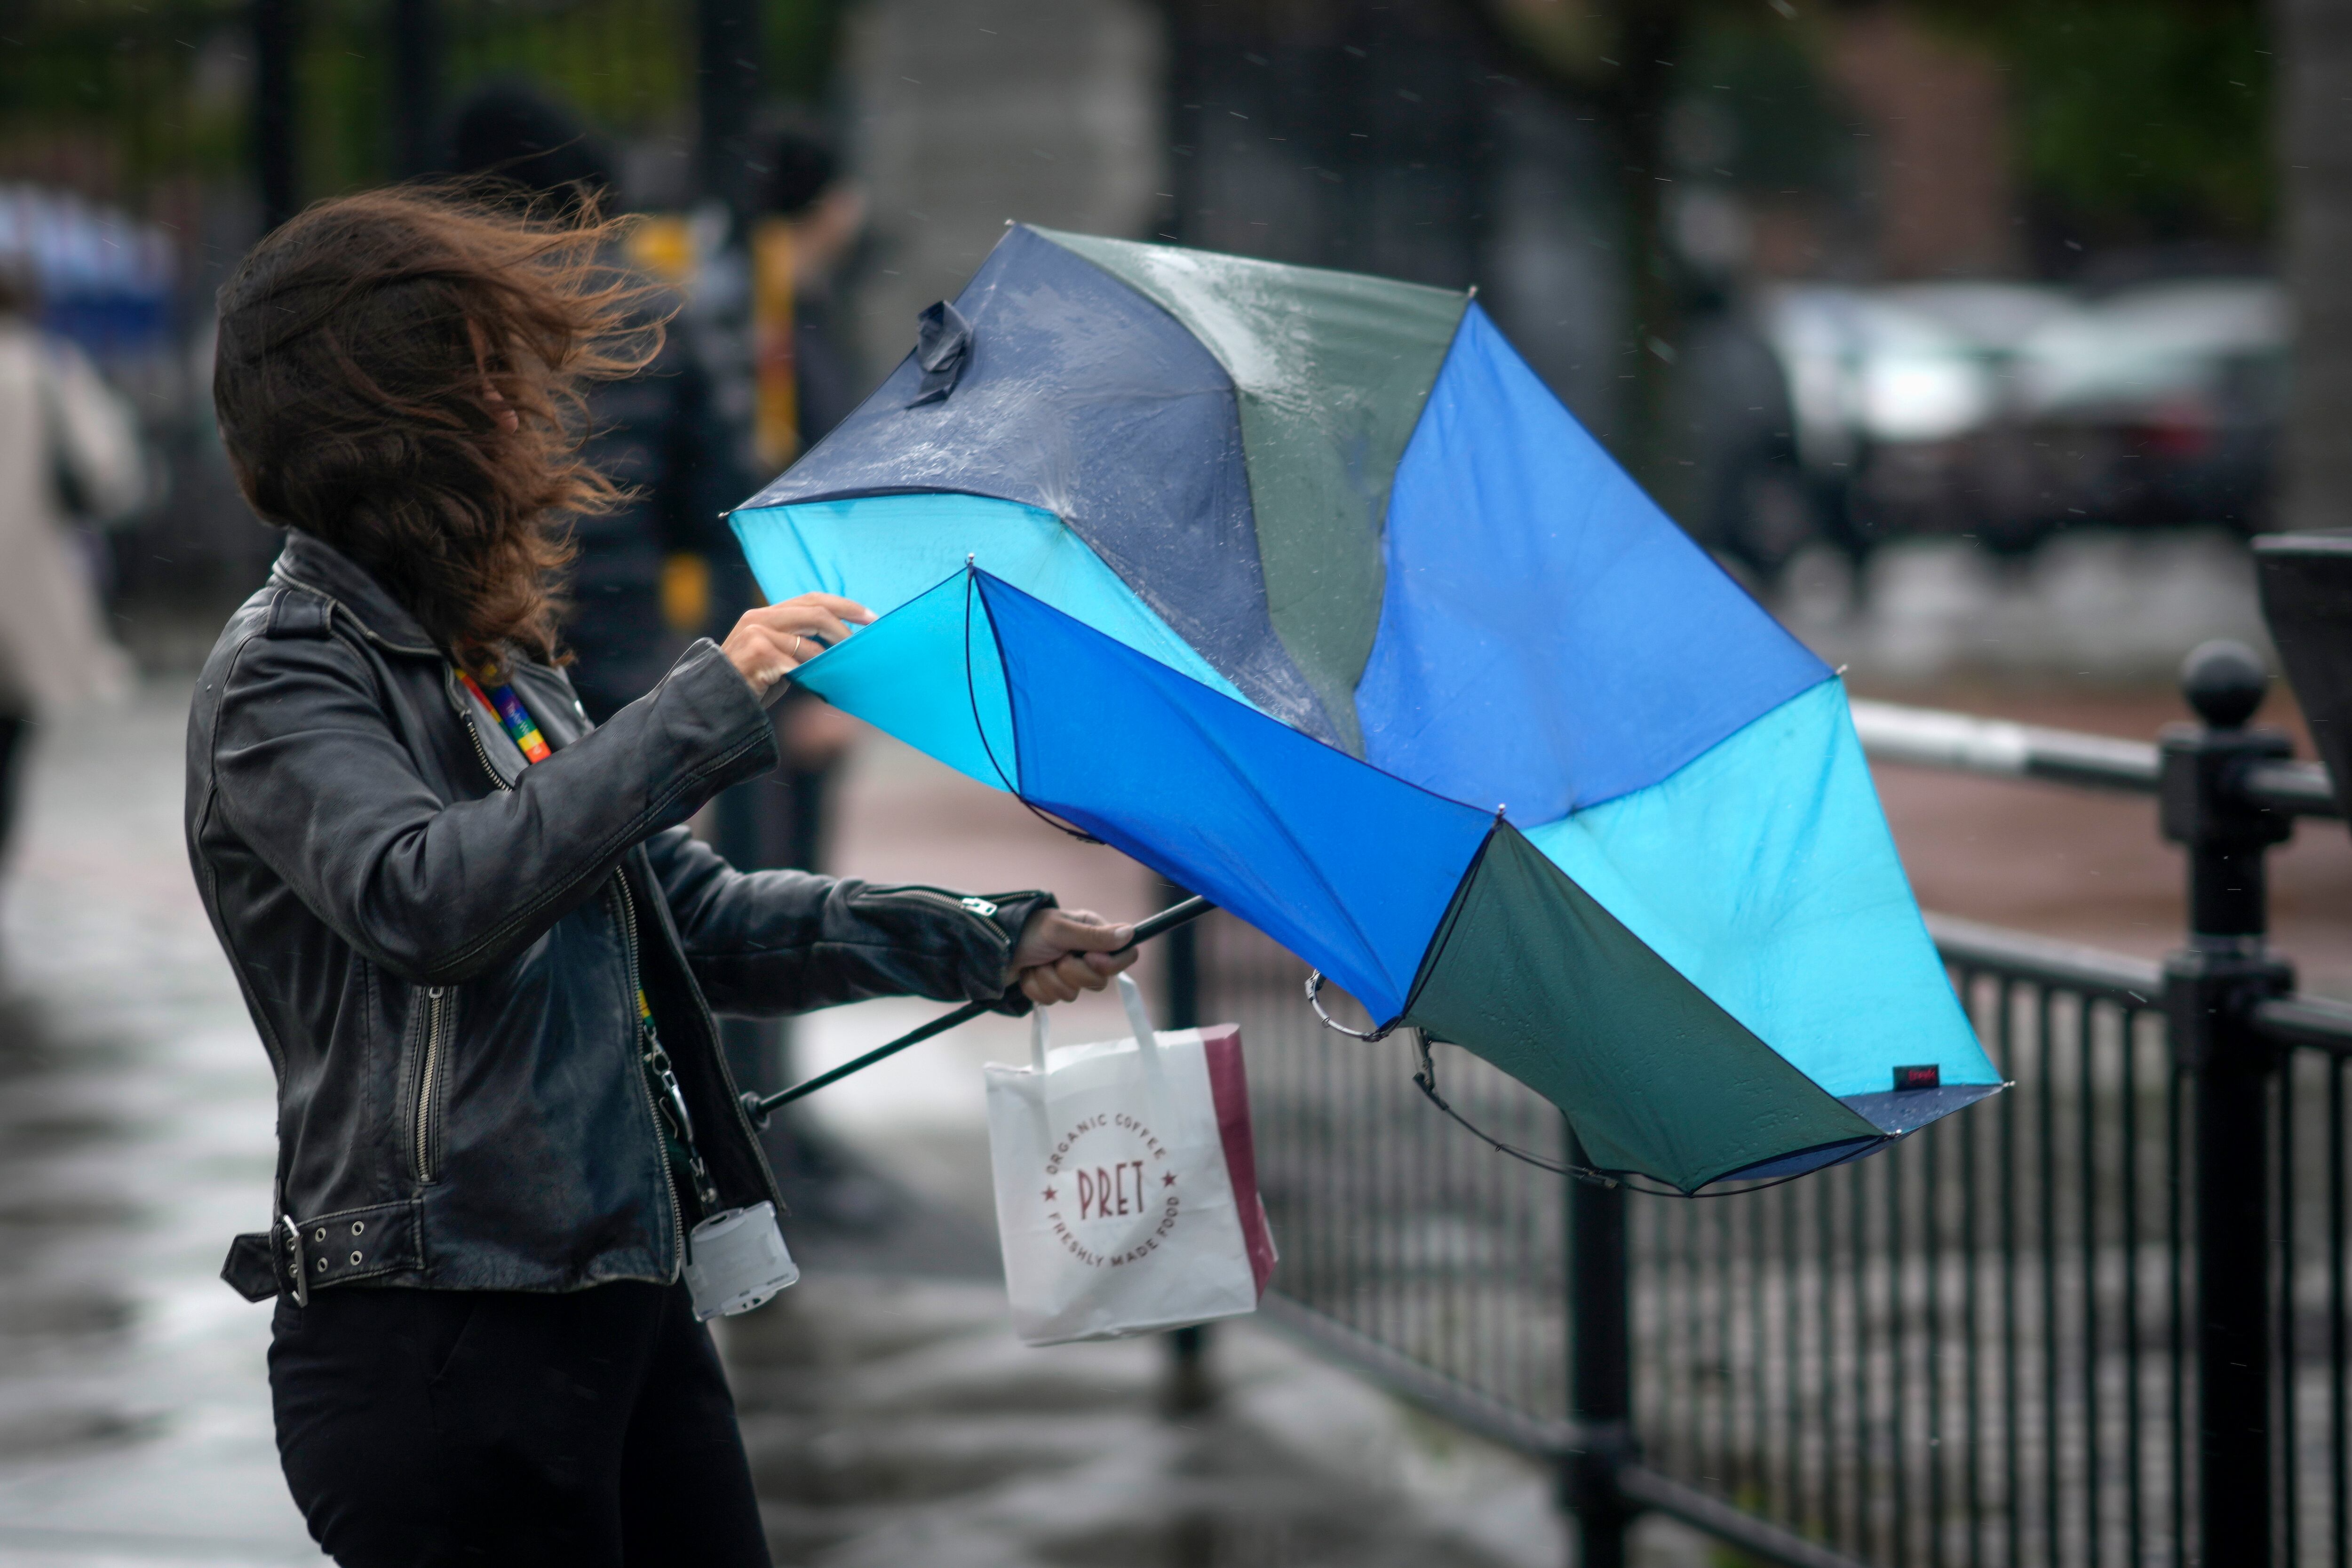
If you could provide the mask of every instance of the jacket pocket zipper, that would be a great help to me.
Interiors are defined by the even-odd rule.
[[[425,990],[426,1018],[424,1048],[414,1117],[415,1159],[416,1175],[420,1184],[429,1184],[435,1176],[431,1159],[432,1118],[449,1000],[449,987],[436,984]]]
[[[471,710],[457,689],[455,666],[445,666],[445,689],[485,771],[498,789],[508,792],[512,788],[493,763],[482,741]]]
[[[879,901],[906,898],[975,920],[987,931],[993,943],[1010,957],[1015,944],[992,920],[1001,906],[992,900],[972,896],[957,896],[939,889],[918,886],[902,886],[887,889],[872,889],[868,896]]]

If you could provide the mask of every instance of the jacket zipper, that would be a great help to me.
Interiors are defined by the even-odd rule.
[[[616,869],[614,876],[623,930],[626,963],[627,997],[634,1042],[642,1047],[645,1026],[636,1008],[643,984],[639,967],[638,931],[634,901],[624,871]],[[641,1062],[632,1062],[632,1072],[638,1083],[655,1136],[656,1161],[672,1220],[673,1237],[678,1238],[678,1257],[683,1257],[684,1226],[667,1147],[661,1137],[661,1113]],[[673,1259],[673,1276],[677,1268],[677,1258]]]
[[[426,989],[427,1019],[425,1048],[414,1117],[415,1172],[420,1184],[432,1182],[434,1175],[431,1159],[432,1114],[451,987],[435,984]],[[460,704],[459,713],[469,739],[485,771],[500,791],[511,789],[490,762],[470,714]],[[445,668],[445,689],[452,681]]]
[[[499,790],[510,792],[511,786],[492,763],[479,735],[472,712],[457,691],[453,668],[445,666],[445,689],[464,724],[467,734],[485,772]]]
[[[910,898],[979,920],[1009,962],[1014,942],[991,920],[996,907],[992,901],[967,896],[961,898],[935,889],[918,887],[905,887],[877,896],[883,898]],[[976,903],[988,905],[985,910],[972,907]]]
[[[431,1183],[434,1173],[430,1160],[433,1103],[437,1080],[449,987],[436,984],[426,989],[425,1038],[414,1120],[415,1168],[419,1184]]]

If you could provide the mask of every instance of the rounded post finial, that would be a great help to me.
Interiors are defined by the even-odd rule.
[[[2183,662],[2180,679],[2181,692],[2190,707],[2211,729],[2232,730],[2242,727],[2263,704],[2270,678],[2263,660],[2252,647],[2234,639],[2213,639],[2193,649]]]

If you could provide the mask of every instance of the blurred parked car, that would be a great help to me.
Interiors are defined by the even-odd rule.
[[[2277,286],[2262,279],[2210,279],[2147,283],[2086,300],[2053,286],[1986,282],[1788,289],[1768,299],[1757,320],[1786,381],[1794,465],[1812,532],[1858,554],[1885,538],[1926,533],[1967,536],[1995,549],[2025,549],[2056,528],[2090,521],[2126,525],[2220,522],[2250,531],[2261,525],[2284,394],[2285,310]],[[1755,522],[1738,516],[1708,518],[1702,531],[1728,542]],[[1777,538],[1790,532],[1784,515],[1769,524]],[[1742,503],[1717,490],[1735,512]]]
[[[2027,341],[2019,357],[2015,417],[2028,471],[2021,508],[2044,529],[2083,518],[2133,524],[2221,522],[2249,533],[2263,526],[2285,394],[2287,306],[2280,288],[2265,279],[2192,279],[2145,285],[2096,300],[2048,323]]]

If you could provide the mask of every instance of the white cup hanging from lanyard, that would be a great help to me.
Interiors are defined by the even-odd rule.
[[[698,1321],[750,1311],[796,1282],[801,1276],[786,1247],[772,1203],[764,1201],[748,1207],[727,1210],[706,1218],[693,1228],[683,1272]]]

